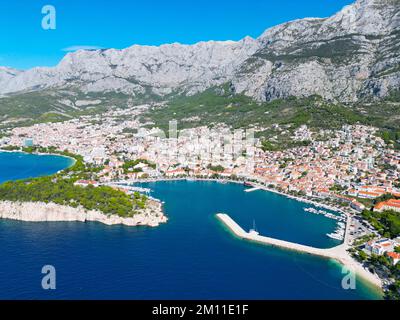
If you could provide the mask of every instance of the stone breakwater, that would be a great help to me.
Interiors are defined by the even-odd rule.
[[[262,236],[257,233],[246,232],[227,214],[220,213],[215,216],[232,232],[232,233],[241,239],[245,240],[282,248],[289,250],[300,252],[335,260],[339,262],[347,268],[346,273],[350,271],[355,273],[375,286],[381,291],[383,283],[379,277],[371,273],[354,259],[351,256],[346,250],[350,248],[346,243],[346,239],[343,244],[333,248],[327,249],[321,249],[273,238]],[[349,228],[346,228],[346,236],[348,233]]]
[[[144,210],[130,218],[126,218],[115,215],[107,215],[95,210],[87,210],[81,207],[76,208],[49,203],[33,202],[20,202],[0,201],[0,218],[14,220],[30,222],[99,222],[108,225],[144,226],[157,227],[162,223],[166,223],[168,219],[163,213],[161,203],[154,201]]]

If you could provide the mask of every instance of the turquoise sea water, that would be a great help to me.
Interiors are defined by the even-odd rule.
[[[30,223],[0,220],[0,298],[13,299],[182,299],[378,299],[378,294],[362,281],[357,281],[357,289],[348,291],[341,289],[342,268],[335,262],[315,257],[242,241],[232,236],[214,216],[219,212],[229,213],[245,230],[251,227],[255,218],[260,234],[320,247],[329,247],[340,244],[324,235],[335,228],[335,221],[304,212],[305,204],[271,193],[260,191],[245,193],[242,185],[207,182],[162,182],[145,185],[153,190],[152,195],[165,201],[165,210],[170,219],[168,223],[157,228],[114,226],[107,226],[97,223]],[[51,292],[41,289],[41,267],[50,264],[57,269],[57,289]],[[40,170],[40,160],[31,158],[39,175],[52,171]],[[4,172],[0,170],[0,180],[6,180]],[[25,163],[25,170],[31,175],[33,170],[26,170],[30,163]]]

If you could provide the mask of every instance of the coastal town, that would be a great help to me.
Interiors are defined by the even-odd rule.
[[[346,125],[338,130],[314,130],[303,125],[295,129],[292,140],[300,143],[295,148],[268,151],[262,138],[255,138],[257,132],[253,130],[234,130],[222,124],[210,128],[206,127],[178,130],[179,124],[171,120],[169,131],[165,133],[151,123],[142,122],[140,115],[150,106],[144,105],[122,109],[114,109],[98,116],[85,116],[63,122],[36,124],[32,126],[14,128],[0,138],[0,148],[5,149],[12,147],[30,148],[36,146],[64,151],[81,156],[85,162],[97,168],[96,174],[89,179],[76,181],[77,185],[84,187],[113,186],[128,192],[134,183],[174,179],[214,179],[220,181],[233,181],[243,183],[256,190],[260,188],[275,192],[343,214],[339,231],[330,237],[348,242],[349,252],[370,272],[379,277],[385,289],[390,288],[398,294],[400,280],[392,274],[400,264],[400,230],[398,214],[400,210],[400,151],[389,145],[379,136],[378,129],[361,125]],[[349,237],[344,240],[344,227],[348,231]],[[275,125],[274,129],[278,132],[286,129]],[[309,210],[310,214],[324,214],[316,210]]]

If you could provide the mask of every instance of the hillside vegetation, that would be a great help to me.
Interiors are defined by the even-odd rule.
[[[388,142],[398,145],[397,141],[400,137],[400,94],[396,91],[386,99],[378,102],[361,102],[350,105],[326,101],[318,96],[312,96],[305,98],[295,98],[281,99],[263,103],[257,102],[246,96],[234,94],[229,90],[229,85],[209,89],[204,92],[189,97],[181,96],[174,98],[163,107],[155,107],[151,109],[143,116],[143,122],[152,121],[153,125],[167,130],[169,121],[177,120],[179,129],[201,126],[207,126],[212,127],[220,123],[226,124],[234,129],[239,128],[254,128],[258,130],[258,136],[269,138],[278,134],[272,127],[278,125],[288,130],[287,138],[284,134],[281,139],[289,138],[292,131],[303,125],[316,129],[338,129],[345,124],[361,124],[374,126],[380,128],[382,137]]]

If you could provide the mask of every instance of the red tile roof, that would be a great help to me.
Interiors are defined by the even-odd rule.
[[[395,252],[390,252],[386,254],[393,259],[397,259],[400,260],[400,254]]]

